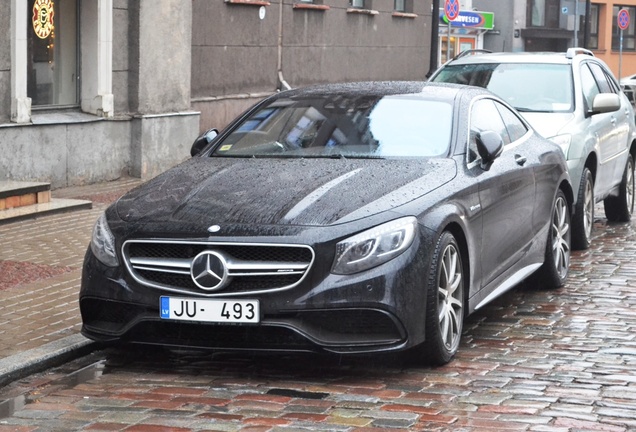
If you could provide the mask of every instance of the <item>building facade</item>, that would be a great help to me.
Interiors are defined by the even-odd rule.
[[[318,83],[362,80],[425,79],[429,66],[431,31],[431,4],[430,0],[27,0],[0,0],[0,34],[6,43],[0,44],[0,180],[50,181],[54,188],[115,179],[125,174],[147,179],[188,158],[192,142],[203,129],[224,127],[233,117],[260,99],[279,90]]]

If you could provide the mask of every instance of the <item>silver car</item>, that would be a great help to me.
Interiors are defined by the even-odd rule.
[[[437,70],[429,81],[458,83],[485,87],[501,97],[518,110],[539,133],[560,145],[566,156],[576,199],[572,221],[572,244],[575,249],[586,249],[591,243],[595,203],[603,201],[606,216],[609,221],[629,221],[634,207],[634,161],[636,157],[636,130],[633,107],[608,67],[590,51],[572,47],[565,53],[485,53],[481,50],[463,53]]]

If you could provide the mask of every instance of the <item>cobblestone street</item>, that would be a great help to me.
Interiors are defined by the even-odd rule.
[[[596,236],[589,251],[573,253],[569,282],[562,288],[551,292],[529,284],[519,286],[468,318],[458,357],[445,367],[435,368],[403,363],[392,357],[341,358],[305,355],[252,356],[233,354],[210,355],[142,349],[105,349],[56,368],[21,379],[0,390],[0,432],[93,430],[97,431],[354,431],[623,431],[636,430],[636,223],[607,225],[600,207],[597,211]],[[50,340],[79,330],[79,317],[76,303],[81,260],[89,239],[91,225],[105,205],[96,200],[92,210],[2,226],[0,308],[3,355],[37,344],[38,337]],[[42,303],[60,311],[52,314],[19,301],[20,294],[42,290]],[[61,324],[40,322],[40,315],[49,315]]]

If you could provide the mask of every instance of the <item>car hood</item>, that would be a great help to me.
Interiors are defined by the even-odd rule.
[[[290,159],[228,158],[193,158],[124,195],[116,204],[117,213],[122,220],[127,221],[204,223],[209,224],[229,223],[246,224],[279,224],[320,226],[351,221],[392,209],[415,199],[439,187],[456,176],[455,162],[450,159],[392,160],[372,159]]]
[[[524,112],[522,115],[540,135],[546,138],[550,138],[554,136],[559,135],[565,126],[574,119],[574,113],[551,113],[529,112]]]

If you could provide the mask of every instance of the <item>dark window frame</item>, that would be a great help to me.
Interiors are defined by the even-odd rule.
[[[526,22],[527,20],[526,26],[530,28],[559,28],[559,21],[561,13],[560,0],[531,0],[527,1]],[[534,19],[533,10],[540,2],[543,6],[543,13],[536,22]]]
[[[589,32],[589,36],[588,41],[586,48],[594,50],[599,50],[599,17],[601,4],[591,3],[590,8]],[[579,28],[583,33],[585,30],[585,15],[581,15],[580,19]]]

